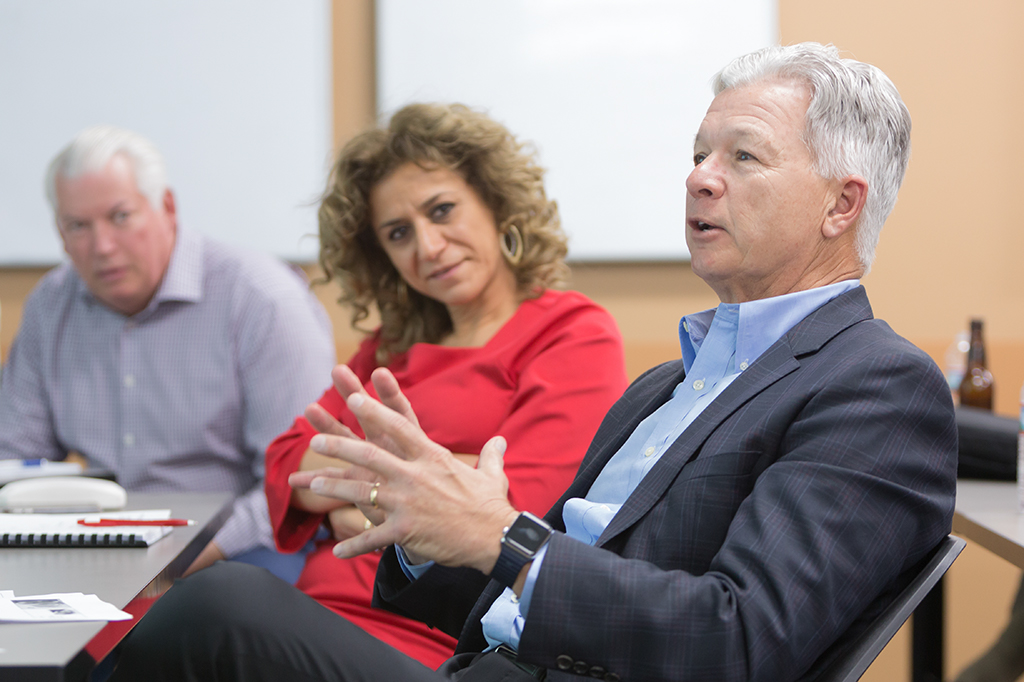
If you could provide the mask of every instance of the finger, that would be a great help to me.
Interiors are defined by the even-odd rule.
[[[413,410],[410,402],[402,392],[396,378],[388,369],[380,367],[374,370],[371,376],[371,380],[381,402],[386,406],[405,417],[411,422],[418,425],[418,419]]]
[[[317,431],[334,435],[353,438],[357,437],[351,429],[340,422],[318,403],[312,403],[305,408],[304,416]]]
[[[377,473],[363,467],[354,465],[345,470],[347,471],[346,478],[350,480],[358,480],[367,481],[371,483],[377,482],[381,480],[381,478]]]
[[[366,480],[363,476],[352,476],[352,467],[343,469],[339,468],[326,468],[313,470],[293,472],[288,478],[289,485],[296,488],[308,488],[314,478],[319,477],[340,478],[362,480]]]
[[[373,525],[380,525],[386,521],[386,514],[380,504],[379,498],[381,481],[368,470],[360,469],[366,474],[372,474],[368,477],[362,476],[356,479],[349,475],[352,470],[361,468],[353,467],[346,470],[339,471],[328,469],[318,471],[302,472],[309,480],[307,485],[312,491],[326,496],[344,499],[354,503],[364,516],[371,521]],[[313,481],[318,478],[338,480],[343,479],[350,482],[361,482],[368,487],[361,488],[357,486],[334,486],[332,481],[321,480],[314,485]],[[366,490],[366,496],[362,498],[349,499],[348,494],[359,496],[361,490]],[[319,473],[327,474],[319,477]]]
[[[402,473],[404,462],[400,457],[367,441],[345,438],[324,434],[318,434],[310,440],[310,447],[314,452],[345,461],[368,470],[377,476],[388,479]],[[368,478],[365,474],[357,471],[355,476],[345,475],[345,479]]]
[[[375,527],[385,523],[387,515],[380,502],[381,481],[374,481],[372,484],[371,492],[366,501],[357,504],[356,506]],[[375,488],[377,490],[376,494],[372,493]]]
[[[336,365],[331,374],[334,385],[339,394],[346,400],[352,395],[356,393],[365,393],[364,387],[359,379],[351,369],[346,365]]]
[[[337,499],[352,503],[366,503],[369,499],[371,492],[374,488],[374,484],[364,481],[353,481],[323,476],[319,476],[312,479],[309,486],[311,491],[320,495]],[[379,495],[379,487],[378,492],[378,505],[380,504]]]
[[[366,504],[358,504],[357,507],[370,522],[375,526],[382,525],[386,520],[387,516],[383,509],[379,508],[379,502],[376,508]]]
[[[362,394],[354,394],[348,400],[348,407],[357,418],[368,438],[386,447],[395,455],[403,459],[415,460],[427,452],[443,449],[427,437],[417,425],[397,412]]]
[[[340,559],[345,559],[376,551],[395,543],[395,539],[388,523],[386,523],[370,529],[353,537],[338,543],[333,549],[334,555]]]
[[[502,436],[495,436],[485,443],[480,455],[477,465],[477,469],[490,475],[499,475],[503,474],[504,454],[507,448],[507,442]]]
[[[365,435],[366,439],[389,451],[396,451],[396,446],[386,428],[381,428],[380,423],[376,421],[365,423],[359,421]],[[351,401],[367,400],[377,404],[382,403],[365,392],[360,392],[348,396],[347,403],[351,411],[352,407]],[[399,412],[384,405],[385,409],[384,414],[388,413],[399,420],[403,420],[417,426],[417,422],[410,420]]]

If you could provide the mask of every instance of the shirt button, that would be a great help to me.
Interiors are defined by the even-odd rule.
[[[135,384],[135,377],[131,374],[127,374],[124,378],[124,386],[128,388],[132,388]]]
[[[705,384],[704,380],[700,379],[697,380],[693,382],[693,389],[698,391],[703,389],[705,385]]]
[[[135,439],[133,433],[126,433],[123,437],[123,441],[124,445],[130,447],[134,445]]]
[[[125,322],[124,327],[125,329],[130,330],[135,328],[136,324],[133,320],[129,320]]]
[[[645,450],[644,455],[645,457],[649,457],[653,455],[655,451],[655,447],[649,447]]]
[[[744,371],[749,367],[748,363],[745,361],[740,363],[740,371]]]

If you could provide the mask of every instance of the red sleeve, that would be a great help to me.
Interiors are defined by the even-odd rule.
[[[621,338],[614,320],[608,313],[579,294],[565,292],[537,326],[521,330],[530,339],[515,345],[514,356],[493,357],[494,367],[503,366],[514,379],[515,389],[497,431],[472,437],[481,444],[492,435],[503,435],[508,442],[504,468],[509,481],[509,501],[515,508],[543,515],[570,484],[591,440],[608,408],[620,397],[627,384]],[[301,416],[289,431],[276,440],[267,451],[266,487],[271,519],[279,549],[296,552],[315,534],[324,516],[290,508],[291,490],[287,483],[288,475],[297,469],[315,431]],[[487,401],[491,378],[484,373],[447,387],[455,390],[451,402]],[[333,387],[321,399],[320,404],[352,429],[362,432]],[[367,350],[369,361],[361,373],[354,365],[353,369],[365,383],[374,366],[373,353],[364,346],[353,360],[353,365]]]
[[[554,320],[517,361],[521,371],[508,415],[497,434],[505,437],[508,443],[504,469],[509,481],[509,501],[516,508],[543,516],[569,486],[600,423],[609,408],[622,394],[627,384],[621,337],[613,318],[600,307],[588,301],[583,305],[575,304],[562,316]]]
[[[279,436],[271,443],[266,452],[265,488],[271,524],[276,544],[281,551],[288,552],[298,551],[316,534],[324,514],[313,514],[291,507],[291,497],[292,489],[288,482],[289,475],[297,470],[312,438],[317,432],[303,416],[298,416],[289,430]],[[374,368],[377,340],[375,335],[365,340],[348,364],[365,384]],[[361,433],[340,395],[332,385],[318,401],[328,412],[351,428]]]

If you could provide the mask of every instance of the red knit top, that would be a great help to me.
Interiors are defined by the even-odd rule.
[[[503,468],[509,480],[509,500],[514,507],[543,515],[567,488],[605,412],[624,390],[626,383],[621,337],[612,317],[580,293],[548,291],[538,298],[523,302],[514,315],[483,348],[454,348],[421,343],[392,358],[389,368],[407,396],[427,436],[455,453],[477,454],[490,437],[502,434],[508,442]],[[377,553],[342,561],[332,556],[334,539],[319,540],[296,585],[299,589],[378,638],[434,668],[451,655],[456,640],[425,625],[369,606],[378,557]],[[277,545],[284,551],[297,551],[313,538],[325,517],[313,514],[291,507],[288,475],[296,470],[316,430],[301,416],[267,450],[266,492]],[[377,335],[368,338],[348,364],[374,397],[369,375],[376,366]],[[326,410],[361,436],[363,432],[333,386],[318,401]]]

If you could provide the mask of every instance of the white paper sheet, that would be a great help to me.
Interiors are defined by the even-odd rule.
[[[74,622],[89,621],[111,621],[130,620],[133,616],[94,596],[81,593],[58,593],[16,597],[12,591],[0,591],[0,622],[9,623]]]

